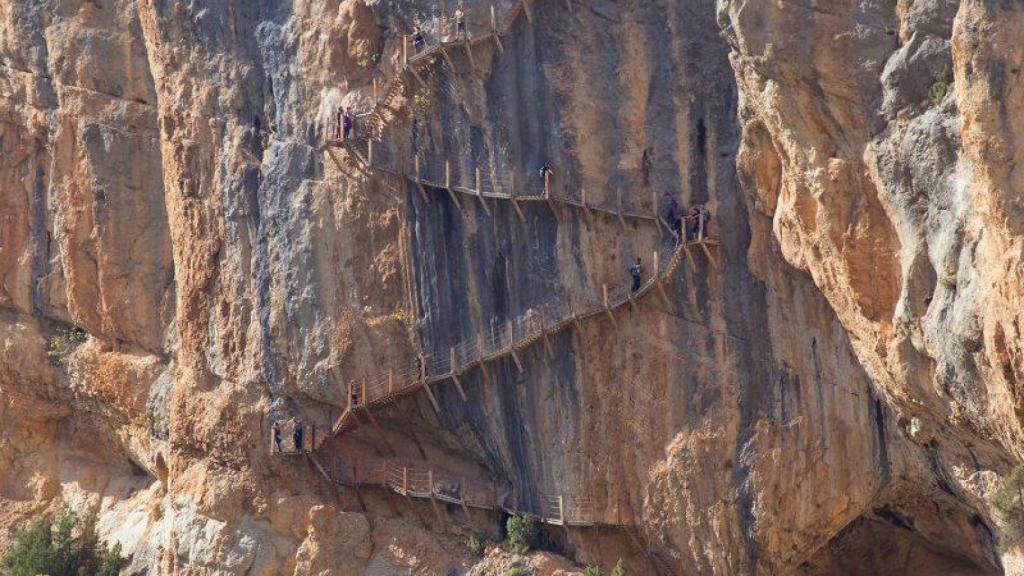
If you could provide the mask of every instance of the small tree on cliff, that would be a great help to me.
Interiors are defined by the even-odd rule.
[[[1001,487],[992,498],[992,503],[998,514],[1000,523],[1006,538],[1012,541],[1020,539],[1024,534],[1024,465],[1019,465],[1003,478]]]
[[[15,532],[13,542],[0,563],[8,572],[9,576],[36,576],[43,573],[49,576],[116,576],[125,563],[121,555],[120,544],[116,543],[110,548],[97,537],[95,515],[89,514],[82,520],[71,509],[64,507],[53,517],[41,516]]]

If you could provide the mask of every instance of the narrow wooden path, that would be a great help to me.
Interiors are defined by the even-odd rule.
[[[470,508],[503,511],[524,516],[543,523],[566,526],[623,526],[627,524],[623,508],[616,503],[599,502],[591,498],[569,493],[538,494],[531,506],[526,506],[520,502],[513,487],[503,482],[470,478],[463,474],[456,474],[432,467],[423,461],[417,462],[394,458],[375,457],[352,459],[336,458],[330,466],[326,466],[312,453],[307,455],[321,475],[331,482],[343,486],[357,488],[369,487],[385,489],[405,497],[430,500],[439,513],[439,503],[456,504],[468,513]]]
[[[381,97],[377,80],[373,85],[374,106],[371,111],[360,115],[349,138],[343,138],[339,126],[329,127],[324,149],[342,171],[366,169],[404,179],[416,184],[425,199],[429,188],[446,190],[461,211],[463,205],[458,196],[466,196],[479,201],[487,214],[493,214],[487,200],[511,201],[520,220],[526,220],[519,203],[545,203],[559,216],[556,205],[583,210],[586,216],[596,213],[617,218],[625,228],[627,219],[653,221],[661,231],[669,231],[669,224],[658,216],[656,197],[647,206],[630,206],[628,198],[624,199],[621,189],[617,189],[614,196],[595,197],[584,188],[573,190],[550,186],[548,182],[534,190],[522,193],[513,173],[504,173],[492,167],[476,165],[468,159],[427,157],[421,153],[406,159],[391,158],[383,148],[374,144],[383,140],[385,128],[402,110],[396,104],[409,86],[428,86],[434,75],[437,58],[454,68],[448,51],[463,49],[473,64],[473,46],[492,41],[499,50],[504,50],[500,39],[509,33],[519,17],[524,15],[532,25],[533,0],[518,0],[499,23],[492,5],[488,22],[467,20],[465,33],[451,32],[457,27],[451,18],[441,18],[436,32],[426,35],[426,48],[410,57],[411,36],[402,37],[403,66],[386,86]],[[343,158],[333,153],[336,148],[346,150]],[[572,11],[572,1],[566,0],[566,5]]]
[[[452,383],[463,400],[467,399],[461,380],[470,370],[479,369],[485,379],[489,379],[488,363],[511,358],[520,372],[524,370],[523,353],[526,348],[542,341],[547,355],[553,355],[551,336],[591,318],[606,318],[617,327],[616,310],[626,308],[635,310],[641,300],[653,294],[659,295],[668,306],[669,301],[664,285],[685,258],[694,264],[694,251],[701,249],[714,264],[714,257],[709,247],[718,244],[714,239],[705,238],[678,245],[663,268],[659,265],[657,252],[654,258],[654,272],[634,293],[627,283],[613,288],[603,285],[600,297],[575,296],[557,309],[550,307],[534,309],[500,327],[450,348],[447,354],[422,355],[414,362],[398,370],[392,370],[361,382],[349,382],[347,388],[348,406],[331,426],[331,435],[336,436],[353,430],[367,423],[375,423],[375,413],[405,397],[424,391],[436,411],[441,409],[431,386],[448,381]]]

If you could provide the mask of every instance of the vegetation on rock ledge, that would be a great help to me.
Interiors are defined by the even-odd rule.
[[[16,531],[11,545],[0,564],[9,576],[36,576],[42,574],[50,576],[116,576],[127,562],[121,555],[120,543],[116,543],[110,548],[97,537],[96,530],[96,519],[93,513],[81,518],[73,511],[65,507],[52,517],[45,516],[37,518],[24,527]]]

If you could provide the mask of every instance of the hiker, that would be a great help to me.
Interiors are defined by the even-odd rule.
[[[293,438],[294,448],[296,452],[302,452],[303,440],[303,425],[301,421],[297,420],[294,426],[293,431]]]
[[[414,51],[417,55],[421,51],[424,45],[424,38],[419,26],[415,26],[413,34],[413,41]]]
[[[544,163],[539,170],[539,175],[543,183],[545,196],[549,195],[549,185],[550,179],[553,174],[553,170],[548,163]]]
[[[454,14],[458,36],[464,36],[466,33],[466,27],[465,16],[462,3],[460,2]]]
[[[282,452],[282,432],[280,424],[278,421],[275,421],[272,427],[273,439],[277,454]]]
[[[676,216],[671,222],[671,233],[673,234],[676,247],[682,241],[683,237],[683,218],[680,216]]]
[[[338,107],[334,124],[334,140],[340,140],[342,135],[343,113],[343,107]]]
[[[685,218],[686,230],[686,241],[690,241],[696,238],[698,231],[699,222],[701,211],[695,204],[690,210]]]
[[[343,115],[343,131],[344,139],[348,140],[354,125],[354,117],[350,106],[345,108]]]
[[[631,292],[635,292],[639,290],[641,286],[642,264],[642,259],[638,256],[635,264],[629,268],[629,272],[632,278],[632,285]]]

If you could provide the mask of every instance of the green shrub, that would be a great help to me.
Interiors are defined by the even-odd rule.
[[[516,514],[509,517],[506,524],[507,540],[513,551],[521,554],[526,552],[538,545],[540,533],[538,524],[534,521],[524,516]]]
[[[933,76],[929,88],[929,99],[934,106],[940,105],[951,88],[948,69],[945,65],[938,74]]]
[[[415,111],[422,114],[428,112],[434,108],[437,102],[435,93],[429,88],[423,87],[414,94],[413,99],[413,103]]]
[[[88,334],[80,328],[72,326],[67,328],[59,328],[56,335],[50,338],[47,352],[47,356],[52,365],[58,366],[62,364],[65,357],[71,353],[77,346],[85,342],[88,338]]]
[[[116,576],[126,563],[121,554],[120,544],[116,543],[108,549],[107,545],[99,540],[95,530],[95,516],[90,514],[81,520],[71,509],[63,508],[53,518],[41,517],[34,520],[26,527],[16,530],[11,544],[0,563],[7,571],[8,576],[36,576],[42,574],[49,576]]]
[[[1005,538],[1013,542],[1024,536],[1024,465],[1019,465],[1003,478],[1001,486],[992,499],[992,503],[997,512],[999,521]]]
[[[513,566],[508,569],[502,572],[501,576],[528,576],[529,572],[524,568],[520,566]]]
[[[627,576],[623,563],[621,559],[619,559],[611,572],[611,576]]]
[[[601,568],[589,565],[585,567],[583,572],[584,576],[602,576]]]
[[[486,541],[474,534],[471,534],[467,540],[466,544],[470,551],[477,556],[483,556],[486,548]]]

